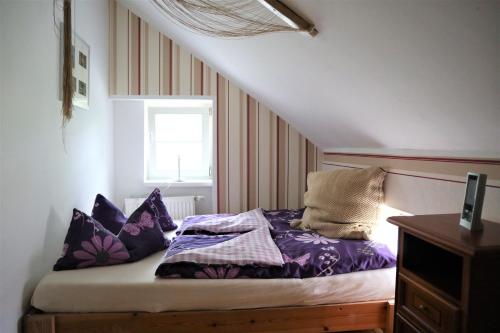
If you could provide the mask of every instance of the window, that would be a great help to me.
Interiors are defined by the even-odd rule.
[[[213,135],[212,126],[212,100],[200,99],[186,100],[172,99],[164,100],[148,100],[144,101],[145,121],[145,182],[156,183],[211,183],[212,177],[212,139]]]

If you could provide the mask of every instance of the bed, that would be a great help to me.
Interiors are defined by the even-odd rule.
[[[37,287],[32,299],[32,310],[24,317],[24,331],[29,333],[42,332],[272,332],[332,332],[379,328],[391,333],[392,325],[395,272],[394,267],[326,276],[299,279],[283,278],[249,279],[160,279],[155,277],[155,271],[162,262],[164,253],[160,252],[138,262],[123,265],[90,268],[81,270],[51,272],[44,277]]]

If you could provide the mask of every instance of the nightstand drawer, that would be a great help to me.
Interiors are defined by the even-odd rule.
[[[419,330],[408,321],[404,318],[398,314],[397,313],[396,318],[395,332],[400,333],[421,333],[421,331]]]
[[[404,277],[400,276],[399,306],[402,312],[406,314],[409,318],[415,318],[420,325],[426,327],[431,331],[438,332],[457,332],[460,326],[459,319],[459,311],[457,307],[442,299],[438,296],[420,287],[415,283]]]

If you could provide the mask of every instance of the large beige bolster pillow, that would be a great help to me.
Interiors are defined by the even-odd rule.
[[[330,171],[322,171],[309,173],[307,180],[308,191],[304,195],[305,212],[301,220],[292,221],[292,226],[298,228],[306,230],[313,230],[325,236],[332,238],[363,239],[369,239],[372,230],[377,220],[379,205],[383,203],[383,184],[386,172],[377,166],[365,169],[346,169]]]

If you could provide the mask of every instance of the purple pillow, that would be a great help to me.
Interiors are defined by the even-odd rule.
[[[171,231],[177,229],[177,225],[173,221],[167,210],[166,206],[162,200],[160,189],[155,188],[153,192],[149,195],[148,199],[153,203],[155,211],[159,217],[159,222],[162,229],[164,232]]]
[[[129,252],[131,257],[131,261],[137,261],[151,254],[159,251],[165,249],[169,242],[164,237],[162,230],[158,221],[158,216],[155,210],[155,206],[149,198],[147,198],[138,209],[134,211],[120,232],[118,237],[125,245]]]
[[[125,223],[126,223],[127,219],[120,209],[118,208],[101,194],[97,194],[92,212],[92,217],[98,221],[107,229],[116,235],[118,234]]]
[[[54,271],[75,269],[96,266],[104,266],[124,263],[131,257],[123,242],[116,236],[102,226],[97,220],[74,208],[72,219],[64,242],[63,251],[61,256],[53,267]]]

